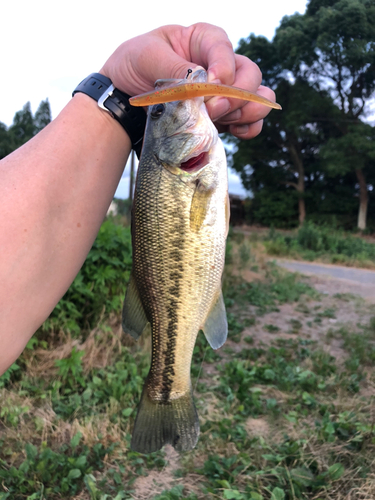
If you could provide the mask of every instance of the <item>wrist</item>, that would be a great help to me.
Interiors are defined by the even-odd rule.
[[[77,131],[73,134],[78,136],[84,150],[86,146],[91,150],[97,146],[104,151],[108,146],[113,151],[117,151],[121,156],[124,155],[124,166],[126,162],[132,147],[130,138],[125,130],[117,121],[113,119],[109,113],[100,108],[94,100],[87,95],[78,92],[71,100],[58,118],[60,122],[66,120],[71,122],[71,129]]]
[[[132,107],[129,102],[130,95],[124,93],[114,87],[110,79],[101,73],[92,73],[79,84],[73,92],[73,96],[79,93],[85,94],[97,102],[97,105],[110,115],[116,121],[123,127],[130,139],[132,146],[139,159],[141,151],[146,120],[146,115],[143,109]]]
[[[81,108],[86,109],[90,114],[90,118],[97,116],[99,120],[104,122],[104,126],[107,128],[122,132],[122,136],[124,133],[130,142],[130,138],[126,132],[116,120],[114,120],[110,114],[98,106],[97,102],[96,102],[91,98],[87,95],[83,93],[78,93],[74,95],[71,101],[73,105],[75,104]]]

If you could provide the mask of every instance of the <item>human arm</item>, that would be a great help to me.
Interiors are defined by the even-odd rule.
[[[0,227],[0,373],[6,370],[22,351],[30,337],[49,315],[78,272],[94,240],[117,186],[130,151],[130,141],[122,127],[104,111],[98,107],[96,102],[83,94],[77,94],[55,120],[24,146],[0,162],[0,194],[2,219]],[[203,23],[187,28],[176,26],[164,27],[127,42],[120,46],[105,64],[100,72],[111,79],[116,87],[132,96],[151,89],[156,78],[183,78],[190,66],[201,65],[208,69],[210,79],[256,91],[260,83],[260,73],[256,66],[244,57],[235,55],[224,32],[218,28]],[[260,132],[262,118],[269,112],[258,104],[227,101],[229,121],[222,118],[216,122],[220,126],[230,126],[231,131],[236,134],[235,126],[245,127],[245,134],[238,133],[239,137],[249,138]],[[213,119],[223,105],[212,99],[206,104]],[[268,89],[259,89],[267,97],[273,99],[273,93]],[[233,112],[241,116],[233,118]]]
[[[99,109],[95,101],[82,94],[77,94],[54,121],[29,142],[0,162],[1,193],[0,262],[0,374],[20,355],[30,337],[48,316],[77,274],[95,238],[115,191],[130,151],[130,141],[121,126],[106,113]]]

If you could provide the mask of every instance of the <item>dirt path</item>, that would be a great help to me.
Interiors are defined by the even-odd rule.
[[[277,264],[293,272],[297,272],[314,277],[312,283],[319,291],[327,293],[331,295],[337,293],[350,293],[359,295],[371,302],[375,302],[375,271],[370,270],[320,264],[306,262],[277,259]]]

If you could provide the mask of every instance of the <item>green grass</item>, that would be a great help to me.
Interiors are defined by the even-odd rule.
[[[276,256],[288,256],[294,258],[301,258],[310,261],[320,259],[336,264],[351,265],[355,265],[359,267],[375,267],[375,244],[364,239],[344,232],[328,226],[317,226],[311,222],[307,222],[294,233],[287,235],[271,230],[264,241],[265,248],[268,254]]]
[[[201,426],[201,434],[196,449],[173,458],[164,450],[148,455],[131,452],[130,443],[135,413],[149,365],[150,339],[142,339],[135,345],[120,332],[120,306],[126,285],[121,282],[127,276],[129,252],[125,257],[128,229],[111,227],[111,220],[104,229],[118,243],[118,252],[95,245],[93,253],[98,262],[123,258],[126,265],[116,268],[121,278],[103,279],[83,269],[80,287],[75,284],[44,328],[30,343],[21,358],[0,379],[0,500],[121,500],[141,497],[156,500],[271,500],[343,500],[347,498],[375,498],[373,459],[375,452],[374,416],[375,374],[375,310],[349,294],[329,298],[318,293],[304,280],[273,265],[257,261],[255,248],[244,238],[234,237],[228,245],[224,295],[228,311],[229,336],[227,345],[216,352],[210,348],[202,332],[198,335],[192,363],[192,380]],[[109,295],[94,300],[75,317],[68,314],[87,296],[85,290],[76,304],[74,297],[80,290],[95,289]],[[248,269],[256,265],[261,279],[249,283],[231,271]],[[352,322],[339,323],[342,309],[356,314]],[[150,488],[140,496],[139,484],[143,477]],[[91,313],[97,318],[92,330]],[[87,270],[93,269],[90,255]]]
[[[302,296],[307,296],[311,298],[317,298],[320,294],[307,283],[301,281],[296,274],[285,272],[273,263],[267,263],[265,266],[265,279],[261,281],[256,281],[248,282],[233,277],[228,277],[224,284],[224,294],[227,307],[238,305],[248,304],[256,308],[258,314],[262,314],[272,311],[277,311],[277,305],[299,301]]]

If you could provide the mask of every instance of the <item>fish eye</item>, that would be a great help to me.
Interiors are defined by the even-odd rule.
[[[151,117],[155,119],[159,118],[164,112],[165,110],[165,105],[161,103],[154,105],[151,112]]]

